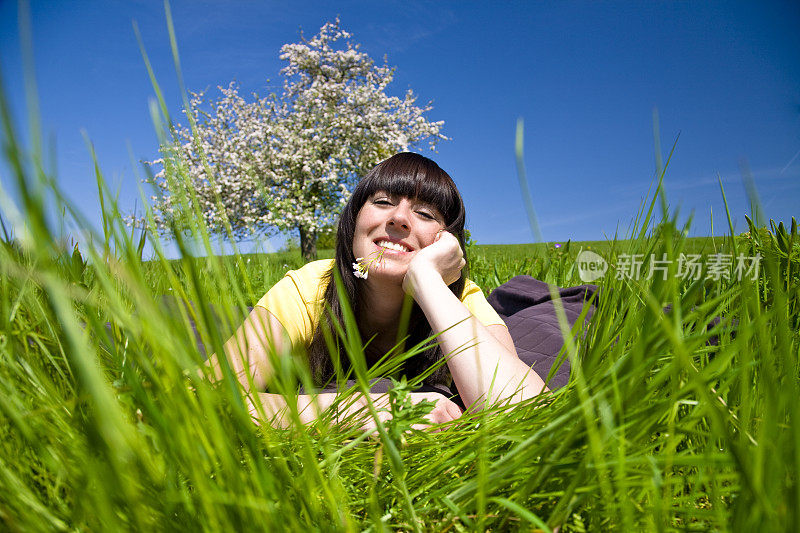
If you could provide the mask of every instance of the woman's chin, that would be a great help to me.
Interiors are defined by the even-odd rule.
[[[382,282],[396,284],[402,284],[402,282],[408,269],[408,265],[388,264],[381,265],[377,265],[372,269],[370,269],[369,278]]]

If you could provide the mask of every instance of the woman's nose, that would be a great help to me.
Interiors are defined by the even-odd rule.
[[[405,229],[409,229],[410,223],[410,215],[408,207],[401,204],[400,203],[393,211],[389,219],[388,224],[392,226],[397,226],[401,227]]]

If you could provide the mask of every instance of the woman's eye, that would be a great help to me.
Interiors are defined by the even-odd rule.
[[[418,215],[419,214],[428,219],[433,220],[436,218],[431,214],[427,212],[423,211],[418,211]]]
[[[389,200],[385,199],[377,199],[373,201],[375,204],[384,205],[391,205],[391,203]]]

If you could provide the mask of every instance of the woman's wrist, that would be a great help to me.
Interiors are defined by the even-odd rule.
[[[403,287],[405,292],[409,294],[417,301],[423,287],[438,283],[445,284],[442,276],[430,263],[422,262],[416,264],[412,262],[409,267],[403,281]]]
[[[279,394],[269,393],[257,393],[247,397],[248,409],[252,418],[258,422],[261,418],[261,409],[266,419],[273,427],[288,429],[292,422],[291,408],[288,402],[289,398]],[[294,399],[297,412],[301,423],[308,424],[317,419],[322,411],[332,403],[324,398],[319,399],[311,395],[297,395]],[[260,404],[260,408],[256,405],[256,401]]]
[[[297,395],[297,407],[301,423],[306,424],[312,423],[325,413],[331,410],[330,417],[333,422],[340,422],[340,417],[345,417],[353,413],[359,413],[363,416],[367,411],[367,400],[360,394],[344,398],[337,393],[320,393],[312,395]],[[385,407],[388,402],[388,394],[370,393],[370,398],[377,409]]]
[[[304,394],[296,396],[296,405],[299,418],[301,423],[305,425],[310,423],[317,419],[323,410],[320,406],[317,398],[311,395]]]
[[[301,394],[294,397],[295,404],[300,424],[309,425],[329,411],[334,410],[329,416],[332,422],[339,422],[355,414],[360,419],[369,417],[367,406],[367,399],[359,393],[343,399],[338,393],[320,393],[318,394]],[[259,402],[267,421],[274,427],[287,429],[292,423],[291,406],[286,402],[290,399],[279,394],[259,393],[247,398],[248,407],[251,415],[257,423],[261,418],[259,409],[254,402]],[[384,393],[369,393],[369,397],[376,410],[384,409],[388,406],[389,396]]]

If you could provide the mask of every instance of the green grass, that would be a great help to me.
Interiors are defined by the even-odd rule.
[[[772,287],[773,301],[767,306],[756,283],[709,280],[698,284],[602,279],[606,292],[587,334],[567,349],[576,368],[570,386],[546,398],[510,409],[501,406],[443,433],[365,439],[354,431],[322,425],[285,431],[252,425],[235,388],[188,379],[184,373],[201,363],[182,316],[168,315],[155,302],[162,293],[233,308],[251,303],[288,268],[299,265],[299,256],[258,255],[143,262],[121,244],[115,257],[84,249],[85,264],[41,235],[20,249],[3,243],[0,317],[0,521],[9,530],[108,529],[413,529],[433,530],[545,528],[580,529],[784,529],[796,521],[798,339],[790,324],[780,272],[767,269],[759,281]],[[566,285],[573,283],[562,257],[571,255],[547,245],[536,247],[550,266],[529,260],[530,246],[476,246],[473,278],[482,279],[525,273]],[[602,244],[609,250],[677,254],[694,244],[683,239],[667,240],[657,235]],[[202,304],[196,317],[208,342],[219,343],[234,324],[204,323]],[[302,370],[283,366],[279,378],[289,384],[302,378]],[[725,318],[713,331],[703,331],[713,316]],[[721,339],[716,348],[705,345],[712,333]],[[662,303],[674,303],[675,313],[664,314]],[[123,225],[111,220],[124,244]],[[388,462],[394,448],[398,464]]]
[[[634,240],[610,240],[608,241],[577,241],[507,245],[475,245],[470,248],[471,276],[487,293],[515,275],[525,274],[562,286],[583,284],[576,269],[570,272],[576,257],[583,250],[593,251],[612,263],[619,252],[636,253],[638,245]],[[725,237],[695,237],[682,239],[684,254],[699,254],[704,257],[714,253],[730,253],[729,248],[724,242]],[[632,245],[634,252],[627,252]],[[551,263],[549,269],[544,263]]]
[[[414,419],[401,419],[376,437],[325,422],[286,430],[253,424],[229,368],[222,383],[212,386],[193,372],[202,364],[185,312],[166,312],[159,300],[165,293],[197,305],[190,311],[206,343],[217,351],[244,311],[288,268],[299,266],[299,257],[271,255],[216,257],[200,219],[190,216],[183,222],[197,245],[189,247],[185,233],[174,233],[182,259],[167,261],[154,234],[155,260],[142,262],[139,236],[127,228],[98,168],[98,189],[103,199],[103,232],[77,253],[64,244],[48,213],[60,212],[76,231],[91,232],[91,225],[63,199],[41,159],[42,149],[22,147],[10,120],[6,99],[0,94],[6,160],[22,196],[18,214],[3,195],[2,220],[15,219],[17,235],[0,235],[0,529],[12,531],[238,530],[435,530],[681,530],[786,531],[798,522],[800,456],[798,298],[800,245],[793,230],[785,243],[777,230],[750,239],[727,236],[704,242],[685,238],[666,209],[656,210],[657,196],[636,215],[627,240],[570,244],[570,250],[545,245],[472,247],[472,276],[486,291],[521,272],[563,286],[577,283],[572,257],[582,246],[596,248],[611,262],[622,253],[676,257],[722,246],[732,251],[763,252],[765,265],[756,281],[728,279],[601,279],[602,298],[588,330],[564,346],[574,370],[568,387],[512,408],[502,405],[464,418],[460,426],[438,433],[403,432]],[[275,359],[274,389],[289,395],[308,377],[300,357]],[[349,354],[357,363],[363,355],[351,321],[345,336]],[[222,326],[212,317],[211,303],[223,316]],[[172,167],[172,178],[185,179],[182,168]],[[707,331],[714,317],[723,319]]]
[[[508,259],[523,259],[543,253],[545,249],[552,247],[557,244],[566,245],[567,241],[545,243],[475,245],[475,252],[489,260],[493,260],[497,258]],[[688,237],[683,239],[685,253],[711,253],[728,248],[726,244],[727,236],[717,236],[713,237]],[[573,258],[582,249],[592,250],[602,255],[611,251],[615,241],[619,245],[626,244],[626,240],[622,239],[612,240],[596,241],[569,241]]]

